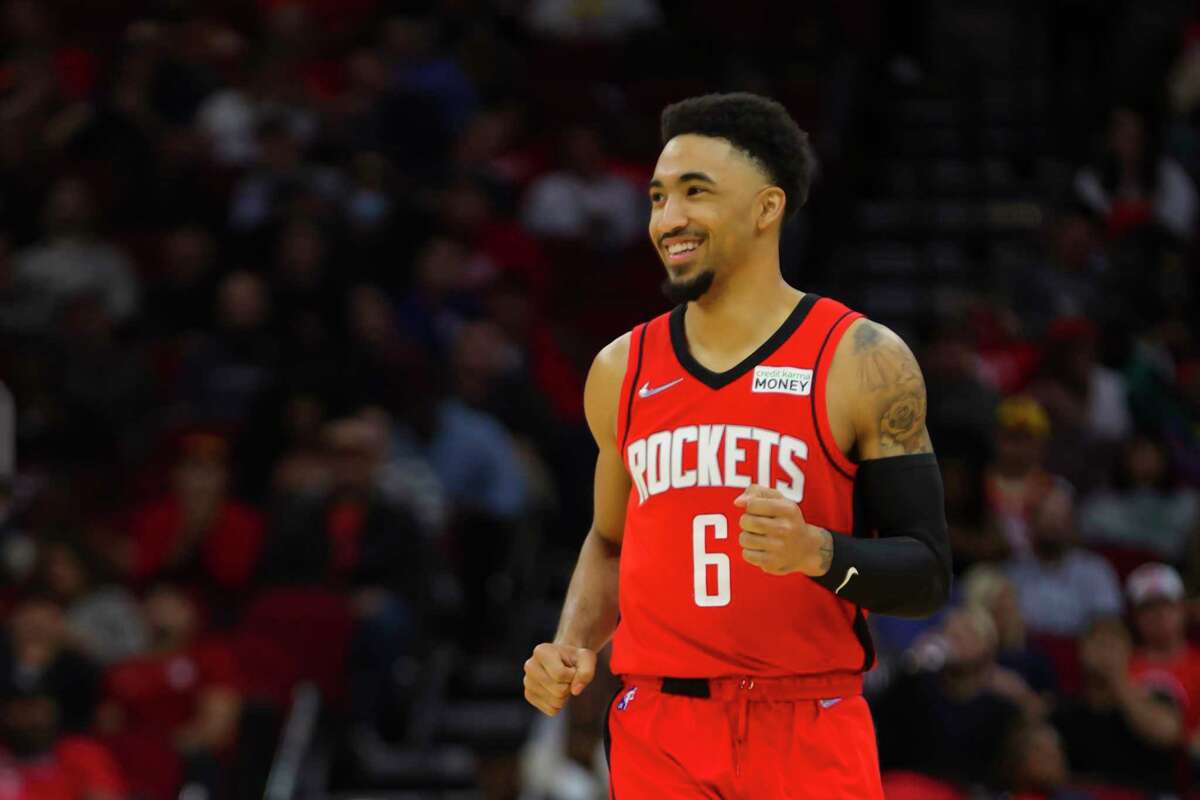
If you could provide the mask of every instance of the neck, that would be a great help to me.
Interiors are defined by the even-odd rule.
[[[1142,650],[1142,654],[1150,660],[1158,662],[1172,660],[1181,654],[1185,646],[1185,641],[1181,639],[1169,642],[1161,643],[1157,645],[1148,643],[1143,646]]]
[[[703,298],[688,305],[685,323],[688,342],[694,351],[719,355],[735,354],[757,346],[779,327],[793,310],[803,294],[788,284],[780,274],[777,254],[770,262],[749,263],[734,273],[716,281]]]

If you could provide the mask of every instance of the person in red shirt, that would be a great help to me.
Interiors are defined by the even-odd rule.
[[[222,592],[243,588],[252,576],[264,535],[264,522],[256,510],[229,496],[228,444],[217,435],[197,433],[184,436],[172,475],[172,486],[168,495],[134,510],[130,525],[131,540],[130,571],[139,582],[166,576],[198,582]]]
[[[223,641],[202,636],[198,607],[189,595],[174,585],[160,584],[150,590],[143,607],[153,635],[150,652],[112,667],[105,680],[105,699],[98,715],[100,727],[124,745],[121,749],[130,761],[150,759],[160,763],[175,762],[185,780],[212,786],[219,782],[223,763],[234,747],[241,709],[240,682],[234,653]]]
[[[53,695],[42,687],[34,686],[25,691],[8,693],[0,702],[0,800],[119,800],[127,795],[125,782],[111,754],[95,740],[85,736],[60,736],[58,704]]]
[[[1148,562],[1132,571],[1126,580],[1126,590],[1131,609],[1132,623],[1139,642],[1130,663],[1130,674],[1138,683],[1150,686],[1174,698],[1184,714],[1185,734],[1192,743],[1192,750],[1200,750],[1200,649],[1187,641],[1183,583],[1177,571],[1169,565]]]

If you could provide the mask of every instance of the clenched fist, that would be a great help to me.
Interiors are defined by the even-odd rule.
[[[543,643],[536,646],[532,655],[524,664],[524,692],[526,700],[536,708],[549,716],[554,716],[563,708],[569,696],[579,695],[595,676],[597,655],[594,651],[584,648],[552,643]]]
[[[822,576],[829,570],[833,554],[831,534],[825,530],[807,523],[798,505],[785,497],[777,490],[752,484],[733,503],[744,510],[739,520],[741,530],[739,541],[745,561],[758,567],[768,574],[781,575],[798,572],[811,576]]]

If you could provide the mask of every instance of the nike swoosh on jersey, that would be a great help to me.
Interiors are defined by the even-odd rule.
[[[853,566],[848,569],[842,582],[835,590],[835,594],[840,593],[841,589],[845,587],[852,577],[859,574],[858,570]]]
[[[683,378],[678,379],[651,389],[648,381],[640,388],[638,393],[641,398],[647,398],[666,390],[682,382]]]

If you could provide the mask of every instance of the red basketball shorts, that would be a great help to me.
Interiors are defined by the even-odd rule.
[[[874,729],[867,703],[858,692],[812,698],[812,686],[799,687],[790,679],[725,678],[710,680],[668,679],[625,676],[622,688],[608,706],[606,732],[612,800],[666,800],[704,798],[727,800],[772,800],[780,798],[803,800],[876,800],[883,799]]]

